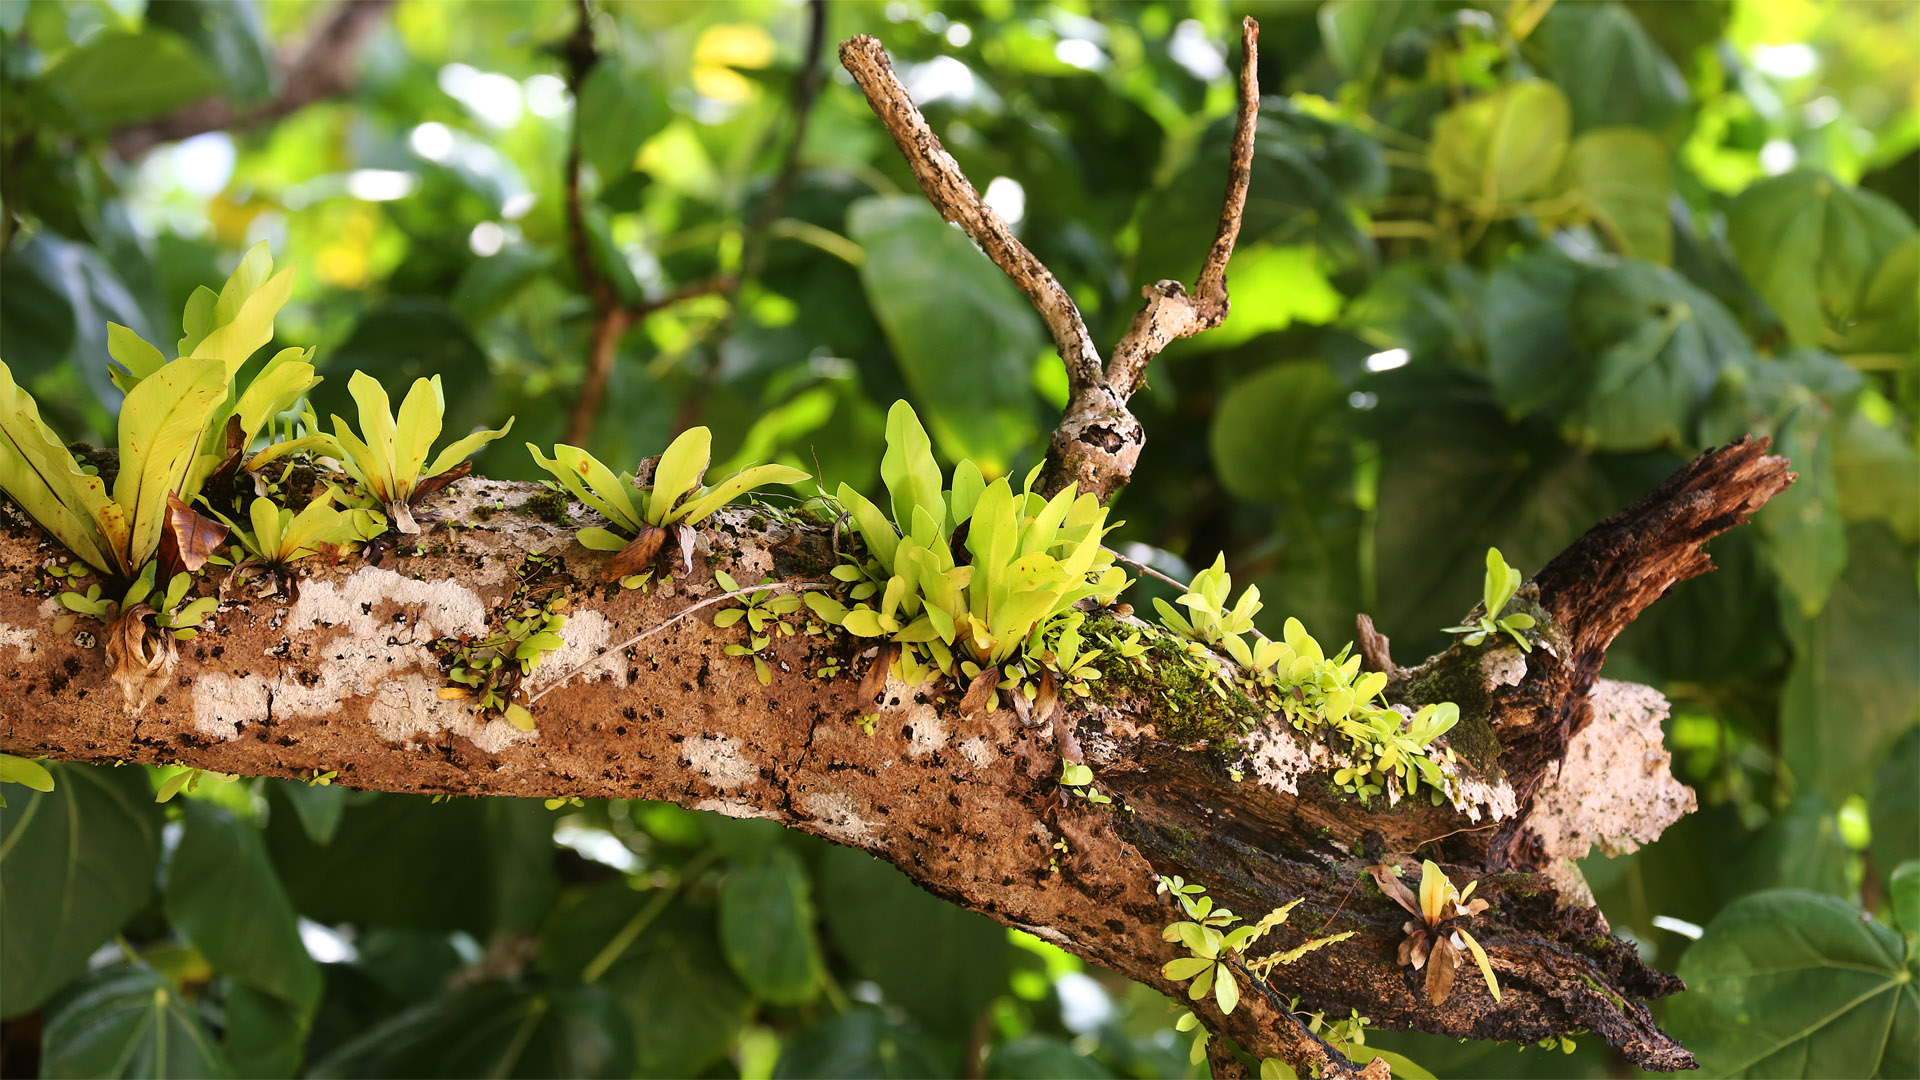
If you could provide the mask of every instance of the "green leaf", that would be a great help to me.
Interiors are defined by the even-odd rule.
[[[956,1038],[962,1036],[998,994],[1004,993],[1011,960],[1005,930],[982,916],[932,896],[890,865],[854,848],[832,847],[823,852],[817,871],[823,915],[830,940],[858,976],[878,983],[888,1002],[904,1007],[927,1030]]]
[[[1852,410],[1835,435],[1832,461],[1839,514],[1846,522],[1879,521],[1888,524],[1904,543],[1920,539],[1920,487],[1910,481],[1920,473],[1920,456],[1894,423],[1883,424],[1869,417],[1864,409]]]
[[[1897,866],[1888,878],[1888,905],[1895,923],[1909,939],[1909,954],[1914,950],[1913,938],[1920,933],[1920,860],[1909,860]]]
[[[1559,253],[1544,251],[1509,262],[1494,273],[1487,287],[1484,317],[1488,336],[1489,374],[1500,401],[1515,416],[1543,413],[1556,418],[1567,439],[1602,449],[1632,450],[1682,442],[1724,365],[1749,354],[1747,338],[1717,301],[1665,268],[1638,261],[1586,268]]]
[[[1098,1060],[1077,1051],[1065,1040],[1051,1036],[1034,1034],[995,1044],[989,1051],[984,1074],[989,1080],[1103,1080],[1113,1075]]]
[[[717,928],[711,909],[674,903],[659,911],[595,984],[605,988],[626,1012],[635,1033],[636,1075],[646,1077],[696,1077],[725,1057],[754,1007],[753,999],[724,963],[717,962]],[[560,977],[573,978],[631,921],[652,906],[656,897],[616,882],[561,902],[541,935],[543,968]]]
[[[903,195],[862,198],[847,210],[850,234],[867,252],[860,272],[867,298],[933,437],[950,458],[972,458],[991,470],[1004,469],[1015,454],[1027,447],[1038,428],[1029,372],[1045,348],[1038,320],[1024,296],[965,236],[950,226],[921,197]]]
[[[42,1042],[41,1077],[98,1080],[102,1078],[218,1078],[233,1075],[221,1049],[204,1028],[198,1015],[176,986],[144,963],[114,965],[87,975],[48,1007]]]
[[[1477,213],[1487,214],[1506,204],[1546,194],[1559,173],[1568,148],[1569,116],[1567,99],[1554,84],[1536,79],[1513,83],[1487,95],[1449,108],[1435,121],[1431,165],[1437,189],[1444,198],[1471,205]]]
[[[169,865],[163,904],[173,928],[202,953],[217,972],[290,1003],[301,1018],[310,1017],[321,992],[320,970],[303,945],[292,906],[272,867],[257,830],[223,808],[198,800],[186,800],[185,827]]]
[[[1920,1069],[1920,992],[1906,966],[1906,946],[1899,936],[1842,899],[1782,889],[1741,898],[1723,909],[1682,959],[1678,973],[1689,989],[1671,1002],[1669,1017],[1673,1030],[1699,1058],[1703,1076],[1806,1077],[1915,1075]]]
[[[39,792],[51,792],[55,786],[53,778],[44,765],[32,759],[0,753],[0,782],[20,784]]]
[[[181,39],[170,33],[134,33],[108,29],[67,53],[40,77],[41,84],[76,112],[83,123],[99,131],[166,113],[177,107],[220,91],[220,77],[197,58]]]
[[[240,983],[228,983],[222,1002],[225,1024],[223,1046],[236,1075],[254,1078],[290,1078],[297,1075],[304,1055],[311,1019],[290,1002]]]
[[[210,416],[227,393],[227,376],[219,359],[209,358],[174,360],[128,393],[119,418],[120,470],[113,485],[113,500],[130,514],[132,525],[122,561],[122,573],[130,575],[157,553],[166,514],[168,495],[176,492]],[[198,492],[177,490],[183,501],[190,501]]]
[[[134,330],[116,323],[108,322],[108,353],[124,372],[117,370],[111,372],[112,381],[124,391],[128,391],[139,382],[159,370],[167,361],[159,349],[144,340]]]
[[[1859,314],[1883,259],[1916,231],[1914,225],[1896,204],[1873,192],[1848,189],[1827,174],[1799,170],[1756,182],[1734,199],[1727,209],[1727,235],[1741,269],[1770,304],[1795,342],[1823,347],[1836,343],[1842,330]]]
[[[1389,44],[1404,33],[1422,25],[1434,16],[1434,5],[1424,0],[1385,4],[1364,0],[1334,0],[1320,6],[1317,16],[1323,47],[1329,59],[1347,76],[1366,79],[1378,68]]]
[[[933,455],[930,441],[916,414],[905,400],[892,404],[887,416],[886,447],[880,466],[882,479],[889,492],[893,521],[904,529],[910,529],[914,521],[914,508],[924,509],[935,524],[943,523],[948,516],[943,494],[945,485],[941,471]]]
[[[633,1035],[629,1022],[607,991],[597,986],[526,989],[489,981],[418,1005],[366,1031],[338,1048],[306,1073],[315,1078],[367,1078],[413,1076],[529,1078],[542,1077],[616,1078],[630,1076],[634,1066]]]
[[[1574,130],[1581,133],[1603,125],[1631,125],[1663,134],[1689,105],[1688,86],[1679,71],[1624,5],[1617,3],[1556,4],[1539,27],[1539,36],[1558,85],[1564,88],[1569,99]]]
[[[1328,472],[1347,463],[1349,455],[1337,424],[1348,392],[1322,362],[1279,363],[1232,385],[1222,396],[1213,418],[1208,440],[1214,469],[1224,487],[1238,498],[1281,505],[1296,505],[1306,502]]]
[[[1589,130],[1574,140],[1566,157],[1564,187],[1578,191],[1590,214],[1615,249],[1621,253],[1665,265],[1672,262],[1673,234],[1668,205],[1672,190],[1667,147],[1656,137],[1642,128],[1612,127]]]
[[[104,574],[119,573],[128,530],[128,514],[108,496],[104,483],[98,477],[86,475],[55,433],[41,420],[36,401],[15,383],[10,367],[0,360],[0,487],[67,549]]]
[[[0,1015],[12,1017],[32,1009],[85,967],[88,956],[147,902],[159,856],[161,811],[154,803],[143,770],[48,763],[55,790],[12,798],[0,814],[0,939],[7,943],[0,953]]]
[[[815,916],[807,874],[794,855],[783,848],[774,848],[758,859],[732,869],[721,888],[719,900],[720,940],[725,958],[744,983],[760,997],[775,1004],[799,1004],[810,1000],[818,993],[822,964],[813,928]]]
[[[679,518],[672,513],[680,501],[700,486],[701,479],[711,460],[711,431],[703,425],[689,429],[676,437],[662,454],[656,467],[652,488],[647,497],[647,521],[655,526]]]
[[[776,1080],[907,1080],[957,1075],[957,1062],[946,1060],[926,1039],[913,1030],[894,1025],[874,1008],[858,1006],[799,1031],[786,1042],[771,1075]]]
[[[1849,530],[1849,562],[1821,613],[1810,620],[1790,610],[1786,622],[1797,654],[1781,696],[1781,757],[1798,783],[1824,791],[1835,805],[1866,786],[1873,766],[1920,716],[1920,603],[1916,602],[1915,567],[1910,555],[1882,526],[1859,526]]]
[[[163,27],[182,36],[224,78],[227,99],[237,105],[256,103],[272,97],[280,80],[268,37],[257,6],[250,0],[173,0],[149,7],[145,25]]]
[[[316,844],[296,814],[286,811],[285,796],[270,787],[267,843],[283,885],[298,912],[326,925],[349,922],[365,926],[447,931],[464,930],[482,938],[494,931],[538,924],[556,889],[550,816],[536,799],[457,800],[435,805],[419,798],[348,792],[342,817],[329,844]]]
[[[654,73],[631,70],[617,54],[602,56],[581,86],[577,109],[583,158],[598,171],[602,185],[612,184],[632,171],[641,146],[664,128],[673,116],[661,81]]]
[[[1852,314],[1853,323],[1845,329],[1839,350],[1848,355],[1868,354],[1884,358],[1911,360],[1920,342],[1920,306],[1913,303],[1913,297],[1920,292],[1920,234],[1910,234],[1897,246],[1888,251],[1869,279]]]
[[[1869,806],[1871,833],[1871,850],[1878,867],[1897,866],[1920,850],[1920,725],[1909,729],[1893,747],[1876,774]]]

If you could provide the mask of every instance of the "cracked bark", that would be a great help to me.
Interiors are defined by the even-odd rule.
[[[1555,777],[1549,767],[1581,740],[1657,723],[1658,694],[1592,678],[1614,633],[1672,582],[1709,568],[1699,544],[1742,520],[1789,480],[1784,461],[1748,440],[1701,457],[1640,503],[1593,529],[1522,590],[1554,623],[1559,655],[1457,647],[1415,668],[1396,669],[1390,697],[1410,703],[1450,686],[1466,717],[1450,738],[1464,765],[1460,805],[1359,805],[1328,783],[1337,752],[1175,678],[1179,665],[1163,642],[1140,670],[1112,657],[1095,697],[1064,711],[1113,807],[1061,801],[1052,733],[1023,727],[1011,714],[963,715],[960,686],[888,684],[885,713],[870,737],[857,725],[861,642],[835,633],[774,638],[772,687],[761,687],[749,662],[721,654],[745,632],[687,617],[625,652],[609,648],[718,592],[715,568],[742,580],[819,581],[833,561],[831,531],[736,506],[702,530],[696,568],[644,595],[599,584],[600,560],[571,539],[591,516],[575,503],[566,522],[539,519],[542,488],[462,479],[438,499],[439,526],[416,547],[389,551],[379,563],[307,561],[295,596],[234,595],[183,652],[164,694],[133,716],[105,671],[90,620],[57,633],[56,588],[38,569],[62,554],[9,507],[0,547],[0,751],[73,760],[178,763],[250,775],[298,777],[333,769],[348,787],[457,795],[637,797],[777,821],[885,857],[930,891],[1183,999],[1158,971],[1175,953],[1158,932],[1177,917],[1153,891],[1156,874],[1179,874],[1249,915],[1306,897],[1270,947],[1350,929],[1357,937],[1275,972],[1275,988],[1310,1009],[1358,1010],[1380,1024],[1458,1036],[1525,1041],[1587,1028],[1647,1069],[1687,1068],[1691,1056],[1655,1026],[1641,1000],[1677,991],[1679,981],[1646,967],[1565,874],[1586,843],[1648,840],[1692,804],[1659,761],[1591,753]],[[527,553],[537,551],[572,604],[566,644],[530,680],[535,691],[584,663],[589,669],[543,696],[530,734],[438,698],[443,672],[426,642],[497,626]],[[1396,856],[1431,856],[1495,904],[1475,925],[1506,990],[1496,1005],[1476,980],[1462,979],[1444,1006],[1430,1006],[1394,958],[1404,916],[1365,879],[1367,865]],[[1227,1018],[1200,1002],[1201,1020],[1251,1053],[1312,1065],[1319,1050],[1257,993]],[[1611,812],[1581,816],[1581,795],[1609,794]],[[1357,1067],[1328,1058],[1323,1075],[1356,1075]]]

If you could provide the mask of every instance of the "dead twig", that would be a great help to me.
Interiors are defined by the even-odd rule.
[[[1053,338],[1068,375],[1069,405],[1052,438],[1041,488],[1050,495],[1073,483],[1107,501],[1128,481],[1144,440],[1143,428],[1127,409],[1127,400],[1140,385],[1148,361],[1174,339],[1195,335],[1224,321],[1229,308],[1224,272],[1238,235],[1250,177],[1258,109],[1257,48],[1258,24],[1249,17],[1242,24],[1243,58],[1239,77],[1240,97],[1226,196],[1214,242],[1191,294],[1175,281],[1162,281],[1144,290],[1148,301],[1117,346],[1111,364],[1104,364],[1079,311],[1063,286],[984,201],[913,104],[877,40],[865,34],[841,44],[840,59],[909,164],[923,193],[946,220],[956,224],[1027,294]]]

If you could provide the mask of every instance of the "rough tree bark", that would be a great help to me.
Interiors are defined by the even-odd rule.
[[[967,715],[960,686],[888,684],[882,718],[867,735],[856,685],[871,649],[839,632],[775,636],[766,652],[773,685],[761,685],[749,660],[723,655],[746,631],[712,626],[718,569],[740,581],[825,582],[844,534],[762,507],[729,507],[699,531],[695,567],[643,593],[601,584],[603,559],[571,539],[590,513],[538,486],[465,478],[436,499],[437,525],[420,543],[326,566],[309,559],[295,588],[268,598],[239,589],[182,653],[163,694],[135,713],[109,678],[92,621],[65,622],[44,566],[63,554],[8,503],[0,533],[0,751],[73,760],[178,763],[249,775],[301,777],[332,769],[344,785],[402,793],[653,798],[732,815],[768,818],[885,857],[930,891],[1181,998],[1159,969],[1177,953],[1159,934],[1177,915],[1154,890],[1156,875],[1179,874],[1249,917],[1304,897],[1271,946],[1347,930],[1356,936],[1275,971],[1272,987],[1309,1009],[1358,1010],[1379,1024],[1463,1037],[1526,1041],[1587,1029],[1647,1069],[1689,1068],[1692,1057],[1654,1024],[1642,1001],[1680,989],[1608,930],[1571,862],[1596,842],[1617,848],[1647,841],[1692,807],[1692,793],[1669,776],[1658,723],[1667,706],[1654,690],[1596,679],[1612,637],[1673,583],[1711,568],[1701,544],[1745,519],[1793,478],[1761,442],[1745,440],[1703,455],[1632,507],[1595,527],[1522,588],[1521,600],[1541,617],[1550,648],[1455,647],[1412,668],[1394,667],[1384,638],[1363,633],[1369,662],[1391,672],[1388,696],[1397,703],[1456,700],[1464,717],[1447,739],[1460,761],[1454,801],[1361,805],[1330,783],[1341,753],[1194,674],[1181,644],[1159,635],[1138,663],[1107,655],[1094,697],[1063,707],[1051,724],[1071,726],[1112,806],[1064,797],[1053,733],[1004,713]],[[1431,857],[1494,904],[1473,922],[1506,991],[1496,1004],[1477,979],[1461,978],[1443,1006],[1432,1006],[1395,958],[1405,916],[1367,877],[1368,865]],[[447,681],[432,642],[499,629],[514,591],[526,585],[571,601],[565,643],[530,678],[537,729],[525,733],[437,695]],[[1383,1061],[1359,1068],[1316,1039],[1276,1000],[1250,992],[1231,1016],[1196,1002],[1202,1022],[1256,1057],[1284,1057],[1303,1075],[1386,1077]],[[856,38],[842,56],[870,97],[886,68],[877,46]],[[1125,482],[1117,457],[1082,457],[1068,471],[1110,492]],[[1221,232],[1228,251],[1244,184],[1231,185]],[[912,144],[959,176],[922,122]],[[1090,623],[1137,625],[1125,611],[1101,611]],[[1240,1067],[1216,1039],[1216,1075]],[[1157,286],[1147,312],[1178,294]]]

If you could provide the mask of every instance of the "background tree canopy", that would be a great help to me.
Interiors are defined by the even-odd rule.
[[[830,57],[832,41],[875,33],[946,145],[1111,343],[1138,307],[1137,282],[1194,276],[1217,213],[1234,97],[1229,47],[1243,12],[1262,20],[1260,140],[1226,327],[1167,349],[1135,404],[1152,440],[1117,508],[1124,552],[1184,581],[1218,555],[1268,597],[1267,632],[1291,614],[1334,643],[1367,611],[1407,657],[1435,651],[1476,597],[1489,544],[1527,573],[1701,449],[1748,432],[1772,436],[1800,479],[1746,528],[1714,543],[1720,572],[1680,585],[1612,649],[1606,674],[1657,685],[1675,705],[1665,738],[1702,808],[1647,848],[1583,863],[1612,927],[1690,985],[1661,1015],[1714,1075],[1915,1075],[1920,1059],[1914,935],[1920,919],[1920,629],[1917,291],[1920,287],[1920,9],[1909,3],[1010,3],[826,4],[816,51],[809,7],[769,2],[594,4],[588,24],[560,0],[415,0],[348,13],[321,1],[0,0],[0,353],[62,431],[107,433],[120,395],[106,376],[107,322],[170,342],[185,301],[262,239],[302,272],[279,337],[319,345],[318,413],[346,412],[346,373],[362,368],[390,387],[442,373],[451,428],[519,421],[475,466],[494,478],[539,478],[520,445],[575,434],[603,460],[632,464],[696,421],[713,428],[717,466],[773,460],[875,491],[888,404],[910,399],[943,455],[1018,474],[1036,462],[1067,391],[1063,369],[1025,298],[921,197],[884,131]],[[1202,1074],[1162,997],[929,896],[873,858],[775,827],[636,801],[429,800],[281,781],[206,781],[159,806],[168,771],[59,765],[53,795],[10,784],[0,820],[0,1041],[9,1074],[318,1076],[1162,1076]],[[1631,1070],[1594,1040],[1547,1050],[1363,1032],[1439,1075],[1617,1076]]]

